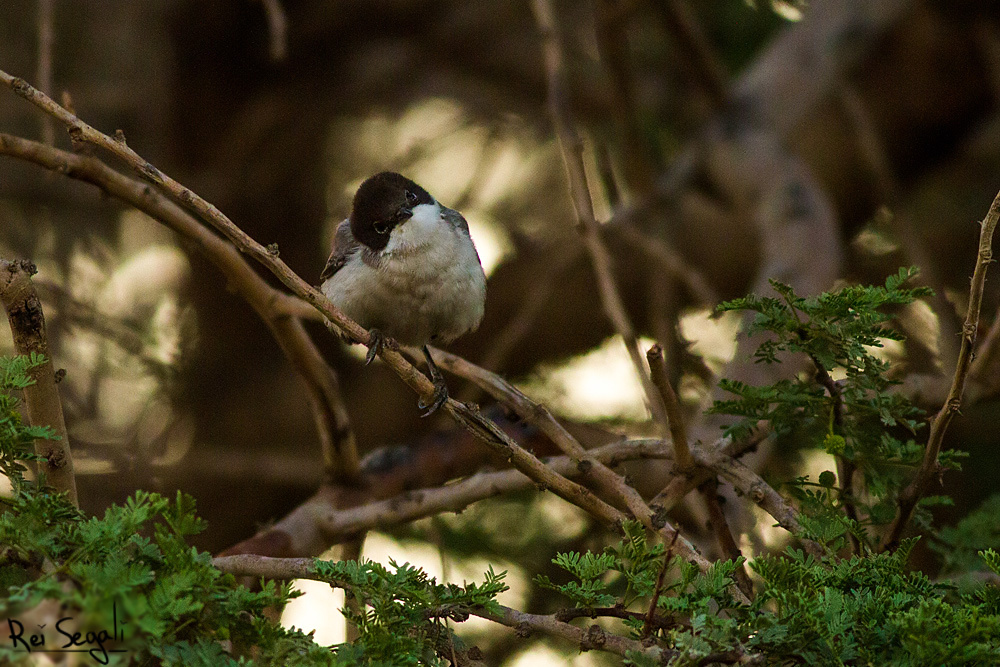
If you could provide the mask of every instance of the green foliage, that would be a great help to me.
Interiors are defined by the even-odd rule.
[[[35,427],[24,424],[17,409],[19,402],[12,392],[23,389],[34,383],[28,375],[29,371],[43,364],[45,360],[43,356],[33,353],[29,356],[17,356],[12,358],[0,357],[0,473],[10,480],[15,495],[21,491],[25,484],[24,476],[25,468],[21,462],[37,460],[37,456],[33,453],[32,442],[36,439],[52,439],[56,437],[49,427]]]
[[[663,543],[650,544],[640,522],[625,522],[623,526],[624,536],[621,541],[606,548],[601,554],[569,552],[558,554],[552,561],[576,579],[559,585],[542,575],[536,576],[536,583],[565,596],[577,606],[597,613],[598,607],[613,608],[630,613],[622,621],[630,636],[637,639],[646,636],[658,637],[677,649],[693,655],[706,655],[725,643],[725,638],[733,635],[736,626],[726,612],[738,608],[731,593],[733,573],[744,562],[718,562],[703,574],[696,566],[668,553]],[[646,619],[661,575],[662,581],[656,600],[655,622],[647,627]],[[674,619],[690,619],[690,627],[675,627]],[[641,663],[644,658],[638,655],[630,658]]]
[[[190,547],[185,540],[205,528],[190,497],[179,494],[174,502],[140,490],[122,506],[111,506],[101,518],[85,516],[47,486],[26,481],[22,461],[37,460],[31,449],[33,439],[54,437],[50,429],[26,426],[17,411],[18,401],[12,393],[32,384],[27,372],[45,361],[39,356],[0,359],[0,471],[11,481],[12,491],[0,519],[0,617],[21,625],[21,640],[0,643],[0,662],[31,661],[26,649],[32,633],[45,640],[44,648],[61,648],[69,639],[55,625],[71,633],[80,632],[82,644],[90,632],[94,641],[82,645],[101,664],[227,665],[251,663],[242,647],[254,647],[257,664],[334,664],[334,657],[301,633],[283,630],[262,615],[265,607],[282,605],[291,595],[290,588],[269,582],[257,593],[236,585],[234,578],[211,567],[211,557]]]
[[[139,491],[122,506],[111,506],[102,517],[87,519],[44,489],[30,489],[18,496],[7,512],[0,515],[0,541],[6,546],[0,554],[0,570],[7,594],[0,600],[0,618],[22,619],[28,637],[37,624],[32,620],[71,618],[66,626],[72,631],[107,633],[104,649],[118,649],[120,653],[100,653],[113,664],[223,665],[251,663],[246,648],[255,647],[255,664],[335,664],[333,656],[301,633],[283,630],[264,617],[264,608],[282,605],[292,595],[288,586],[267,582],[258,593],[237,585],[232,575],[224,575],[211,565],[211,556],[186,545],[186,539],[204,527],[194,514],[194,501],[180,493],[173,503],[158,495]],[[0,645],[0,658],[13,662],[26,656],[23,644],[7,642]],[[61,634],[50,633],[45,645],[50,649],[67,641]]]
[[[103,517],[86,519],[58,497],[41,490],[26,492],[0,518],[0,575],[6,594],[0,601],[0,617],[18,619],[26,626],[49,608],[80,622],[71,628],[85,633],[105,631],[112,637],[105,643],[110,664],[223,665],[440,665],[435,649],[439,643],[452,641],[446,619],[465,620],[471,607],[498,612],[495,596],[506,589],[501,572],[487,571],[484,584],[438,584],[418,568],[392,563],[393,572],[375,562],[315,562],[318,576],[350,591],[362,612],[344,610],[362,633],[358,642],[329,649],[315,645],[310,635],[282,628],[264,617],[265,607],[280,607],[294,595],[289,586],[266,582],[260,591],[247,590],[212,566],[210,555],[186,545],[186,539],[204,529],[191,498],[180,493],[174,502],[140,490],[122,506],[111,506]],[[15,661],[26,657],[23,645],[0,644],[0,660]]]
[[[825,541],[842,539],[849,533],[865,536],[864,526],[884,524],[893,519],[895,498],[907,479],[908,471],[920,461],[923,449],[913,438],[921,426],[922,413],[903,393],[891,391],[899,383],[890,376],[888,362],[872,353],[887,340],[903,340],[901,334],[886,325],[893,315],[885,310],[892,306],[904,306],[932,293],[928,288],[904,288],[903,284],[918,273],[912,267],[887,278],[883,287],[851,286],[810,298],[798,296],[788,285],[770,281],[779,298],[750,296],[723,303],[719,310],[755,312],[748,334],[765,336],[753,356],[760,363],[778,363],[790,355],[810,364],[809,372],[762,387],[724,379],[719,385],[736,398],[716,402],[709,412],[742,417],[726,429],[727,434],[742,438],[760,420],[767,420],[778,434],[804,447],[816,447],[845,460],[864,474],[866,494],[847,497],[834,491],[832,482],[822,483],[820,492],[808,488],[808,480],[796,480],[794,494],[813,518],[813,538]],[[849,502],[863,511],[860,522],[844,522],[842,507]],[[955,452],[943,453],[941,464],[957,468]]]
[[[747,645],[771,656],[802,659],[806,664],[966,665],[971,664],[1000,664],[1000,614],[974,595],[953,599],[949,584],[933,583],[924,573],[906,570],[906,561],[916,540],[908,540],[895,552],[839,560],[829,556],[819,561],[791,549],[784,557],[766,557],[755,560],[752,566],[765,582],[750,615],[755,624]]]
[[[952,576],[985,570],[988,563],[979,555],[984,551],[1000,550],[1000,493],[989,497],[979,508],[970,513],[955,526],[942,528],[929,546],[942,558],[942,572]]]
[[[915,269],[901,269],[897,275],[888,277],[884,287],[854,286],[808,298],[796,295],[790,286],[772,280],[771,285],[781,298],[749,296],[720,304],[719,311],[748,311],[756,313],[748,331],[749,335],[765,333],[772,335],[760,344],[754,356],[758,362],[775,363],[786,353],[805,355],[814,364],[817,374],[843,371],[845,378],[838,384],[843,410],[841,432],[833,434],[830,424],[835,413],[835,400],[816,378],[787,380],[765,387],[752,387],[740,382],[723,380],[721,386],[739,398],[717,402],[710,412],[736,415],[745,418],[727,429],[729,434],[744,435],[758,420],[767,419],[777,431],[802,430],[802,420],[817,422],[824,439],[829,434],[842,436],[836,446],[853,459],[878,450],[878,440],[885,427],[901,425],[912,431],[917,429],[920,412],[901,396],[887,391],[897,383],[888,376],[888,363],[871,353],[870,348],[882,348],[882,340],[903,340],[899,333],[882,325],[892,317],[880,309],[890,305],[904,305],[931,293],[927,288],[902,289],[901,284],[916,274]]]
[[[759,577],[757,597],[751,605],[741,604],[733,599],[734,573],[743,562],[718,562],[702,575],[694,565],[672,558],[656,604],[656,613],[648,634],[673,653],[670,665],[698,665],[708,656],[732,651],[757,656],[764,665],[943,665],[1000,664],[1000,593],[994,585],[980,586],[973,594],[956,597],[950,584],[933,582],[921,572],[907,570],[908,557],[916,540],[910,539],[895,552],[838,559],[833,553],[817,559],[792,549],[781,555],[759,558],[750,565]],[[558,586],[543,578],[538,583],[561,593],[580,607],[591,598],[580,595],[580,590],[595,587],[594,581],[608,581],[603,590],[612,590],[616,579],[647,582],[656,577],[663,560],[663,545],[638,545],[633,537],[642,533],[634,523],[626,539],[597,556],[587,553],[561,553],[553,560],[578,580]],[[632,637],[643,638],[654,586],[633,588],[634,597],[608,595],[601,605],[634,613],[623,622]],[[1000,555],[988,550],[980,555],[990,568],[1000,574]],[[629,655],[629,665],[657,664],[647,654]],[[630,562],[622,557],[627,551],[660,557]]]
[[[500,612],[495,597],[508,588],[503,582],[505,572],[495,573],[491,567],[486,573],[484,584],[439,584],[422,570],[407,564],[399,565],[390,560],[391,570],[378,563],[367,561],[346,561],[334,562],[317,560],[314,567],[319,578],[346,590],[355,603],[355,608],[348,607],[343,612],[358,629],[359,638],[354,644],[337,646],[336,654],[348,664],[371,665],[444,665],[449,663],[436,655],[436,649],[455,640],[445,623],[449,619],[461,621],[468,617],[470,608],[478,608],[493,613]]]

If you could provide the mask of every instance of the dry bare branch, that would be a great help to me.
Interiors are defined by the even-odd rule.
[[[537,427],[551,439],[562,451],[578,460],[607,493],[612,494],[623,502],[635,518],[651,531],[658,533],[668,542],[676,542],[677,551],[687,560],[697,563],[703,571],[711,565],[686,538],[678,537],[678,531],[659,514],[655,513],[636,490],[619,475],[591,455],[555,418],[545,407],[533,401],[501,377],[459,357],[436,349],[435,356],[440,366],[473,382],[503,404],[508,406],[527,422]]]
[[[481,472],[458,482],[434,488],[408,491],[393,497],[346,509],[327,508],[315,518],[327,542],[331,544],[339,542],[363,530],[378,529],[448,512],[460,512],[472,504],[486,498],[502,496],[531,488],[536,484],[517,469],[492,472]],[[610,466],[629,460],[670,458],[669,446],[657,440],[615,442],[589,451],[591,459]],[[545,463],[556,472],[570,478],[584,476],[588,470],[575,457],[563,456],[550,459]]]
[[[335,478],[352,479],[358,472],[357,449],[334,373],[324,360],[297,318],[286,314],[298,301],[268,285],[249,265],[233,246],[206,228],[185,211],[149,186],[125,176],[93,157],[61,150],[9,135],[0,134],[0,154],[28,161],[72,178],[93,184],[117,199],[136,208],[190,240],[222,271],[233,290],[246,300],[265,323],[306,384],[316,420],[328,473]]]
[[[583,148],[581,139],[574,126],[565,82],[563,50],[551,0],[533,0],[532,7],[542,38],[542,49],[548,84],[548,102],[560,144],[569,182],[569,186],[578,222],[577,228],[592,259],[603,307],[616,330],[623,339],[634,367],[644,389],[649,408],[658,422],[665,425],[666,420],[642,358],[636,334],[614,280],[611,257],[601,238],[600,225],[595,218],[592,199],[589,191],[582,154]]]
[[[647,351],[646,355],[653,383],[657,388],[668,419],[668,428],[672,438],[675,452],[675,462],[680,472],[687,472],[691,470],[693,462],[688,442],[687,434],[680,405],[675,392],[669,381],[664,361],[662,348],[659,344],[655,344]]]
[[[914,477],[900,495],[897,513],[886,534],[880,548],[884,550],[893,548],[897,545],[917,503],[934,476],[943,474],[938,459],[946,430],[955,415],[959,412],[970,368],[977,335],[987,268],[992,261],[992,238],[1000,217],[1000,194],[998,192],[981,224],[981,228],[977,261],[971,282],[967,311],[962,330],[961,346],[951,386],[946,400],[932,421],[923,459]]]
[[[54,440],[35,439],[35,452],[44,459],[39,469],[46,476],[46,482],[58,492],[65,492],[69,501],[78,506],[77,492],[72,455],[51,357],[49,352],[42,307],[31,281],[36,269],[32,263],[24,260],[11,262],[0,258],[0,300],[6,312],[17,354],[26,356],[34,354],[45,356],[45,363],[30,370],[27,375],[35,382],[23,390],[28,422],[35,426],[49,426],[58,438]]]

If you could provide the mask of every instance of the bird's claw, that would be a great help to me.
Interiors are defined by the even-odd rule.
[[[370,365],[387,344],[388,339],[380,330],[372,328],[369,332],[369,338],[368,349],[365,360],[365,366]]]
[[[448,390],[443,377],[432,378],[434,383],[434,390],[431,396],[431,400],[429,404],[425,404],[422,398],[418,403],[418,408],[427,410],[420,416],[423,418],[430,416],[440,408],[449,398]]]
[[[424,418],[428,417],[440,408],[448,399],[448,390],[443,376],[434,361],[427,346],[425,344],[422,348],[423,353],[427,362],[430,378],[433,383],[434,388],[429,405],[424,403],[422,398],[418,403],[418,408],[427,410],[420,416]]]

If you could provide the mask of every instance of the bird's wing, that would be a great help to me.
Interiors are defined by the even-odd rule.
[[[457,210],[452,209],[442,206],[442,217],[455,228],[461,231],[471,239],[468,222]],[[473,249],[476,254],[477,260],[482,261],[473,242]]]
[[[464,231],[468,236],[469,232],[469,228],[468,223],[464,217],[456,210],[442,206],[441,207],[441,214],[443,218],[453,226]]]
[[[354,237],[350,228],[349,219],[345,219],[338,226],[335,235],[331,254],[320,276],[321,283],[332,277],[335,273],[345,265],[350,257],[361,248],[361,244]]]

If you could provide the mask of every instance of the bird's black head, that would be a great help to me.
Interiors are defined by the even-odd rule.
[[[357,240],[375,251],[380,251],[386,247],[392,229],[404,222],[412,215],[413,208],[421,204],[433,204],[434,200],[428,192],[408,178],[393,172],[381,172],[369,178],[361,184],[355,195],[350,220],[351,232]]]

